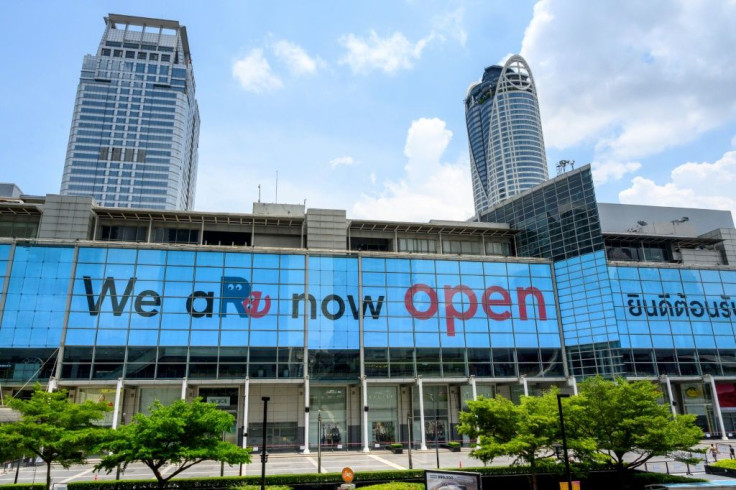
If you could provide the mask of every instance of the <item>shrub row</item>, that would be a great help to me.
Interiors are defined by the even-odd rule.
[[[200,490],[231,489],[260,485],[260,475],[172,479],[166,487],[172,490]],[[70,482],[68,486],[69,490],[158,490],[157,480],[152,479],[144,480],[105,480]],[[307,485],[334,484],[341,482],[341,473],[266,475],[266,484],[270,486],[287,486],[291,487]],[[372,482],[411,481],[424,481],[424,469],[362,472],[355,473],[354,483],[359,485]],[[487,477],[498,476],[498,477],[528,475],[530,469],[526,466],[465,467],[462,471],[475,472]],[[679,476],[654,473],[635,472],[626,476],[642,481],[642,485],[652,483],[681,483],[701,480]],[[1,490],[44,490],[44,484],[30,484],[3,485]],[[586,479],[586,475],[604,468],[574,467],[573,472],[576,478]],[[560,468],[545,468],[544,474],[558,474],[564,471],[564,466],[559,464]],[[610,474],[610,468],[606,473]]]

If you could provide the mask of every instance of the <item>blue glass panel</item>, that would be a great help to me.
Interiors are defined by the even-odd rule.
[[[417,347],[440,347],[439,336],[435,333],[424,333],[420,332],[415,334],[415,341]]]
[[[459,330],[457,330],[455,336],[441,335],[440,339],[442,346],[448,348],[465,348],[465,338],[463,333]]]
[[[411,261],[408,259],[386,259],[386,271],[396,273],[409,273],[411,270]]]
[[[108,250],[107,263],[128,264],[135,264],[136,262],[137,251],[134,249],[119,249],[111,248]]]
[[[254,268],[252,277],[254,285],[257,284],[279,284],[279,273],[278,269],[258,269]]]
[[[459,262],[454,260],[438,260],[435,262],[436,270],[436,274],[449,274],[454,276],[458,276],[460,271],[459,266]]]
[[[196,261],[197,266],[202,267],[216,267],[221,268],[224,263],[224,254],[219,252],[203,252],[199,251],[201,252],[197,252]]]
[[[95,344],[96,331],[93,329],[73,329],[69,328],[66,333],[66,345],[71,346],[91,346]]]
[[[219,337],[218,332],[211,331],[191,330],[190,337],[190,346],[217,346],[219,342]]]
[[[483,264],[480,262],[476,262],[460,261],[460,273],[464,276],[479,276],[483,275]]]
[[[510,333],[491,333],[491,346],[495,348],[512,348],[515,346],[514,339],[514,335]]]
[[[184,331],[170,330],[161,330],[160,335],[160,346],[184,346],[188,345],[189,339],[189,332],[185,330]]]
[[[720,271],[721,279],[724,283],[736,284],[736,271]]]
[[[187,251],[168,251],[167,256],[167,264],[170,266],[193,266],[195,261],[195,252]],[[171,270],[171,267],[168,268]],[[167,275],[168,278],[168,272]]]
[[[156,346],[158,343],[158,330],[131,330],[129,334],[128,345],[133,346]]]
[[[619,280],[630,280],[637,281],[639,280],[638,269],[633,267],[618,267],[614,268],[610,268],[611,270],[615,270]]]
[[[94,278],[103,278],[105,273],[105,264],[91,264],[79,263],[77,266],[76,273],[77,277],[81,277],[88,276]]]
[[[639,348],[652,349],[652,341],[650,335],[629,335],[630,342],[631,348]]]
[[[281,269],[279,277],[281,284],[303,285],[305,280],[305,274],[303,270],[295,270]]]
[[[690,269],[681,269],[680,272],[681,280],[684,282],[700,282],[700,276],[698,271]]]
[[[291,269],[303,271],[305,264],[305,255],[280,255],[280,265],[281,269]]]
[[[427,260],[411,259],[411,270],[413,274],[435,274],[435,265],[433,260]]]
[[[392,287],[397,287],[401,288],[405,291],[411,284],[411,275],[408,273],[389,273],[385,275],[385,282],[387,286]],[[375,284],[383,286],[384,282],[378,282]],[[367,285],[364,281],[364,286]]]
[[[107,248],[92,248],[80,247],[78,253],[78,262],[91,263],[105,263],[107,255]]]
[[[486,275],[495,276],[500,276],[505,277],[507,276],[506,267],[506,263],[498,263],[488,262],[483,264],[483,268]]]
[[[719,282],[717,283],[704,283],[703,286],[704,292],[706,295],[719,296],[724,294],[723,285]],[[707,271],[710,272],[715,272],[713,271]]]
[[[121,346],[126,345],[127,341],[127,337],[128,331],[121,329],[113,329],[111,330],[101,330],[98,334],[96,341],[96,345]]]
[[[720,350],[727,349],[732,349],[736,348],[736,339],[733,335],[726,336],[715,336],[715,343]]]
[[[655,281],[660,282],[659,270],[655,268],[641,267],[639,270],[639,276],[642,281]]]
[[[716,348],[715,338],[712,336],[706,336],[696,335],[694,338],[696,347],[700,349],[712,349]]]
[[[529,267],[531,276],[533,280],[544,278],[551,278],[552,273],[550,265],[535,264],[531,264],[527,267]]]
[[[490,338],[488,334],[476,333],[466,333],[466,340],[468,347],[477,348],[490,347]]]
[[[169,266],[166,271],[166,281],[182,281],[191,282],[193,278],[194,269],[191,267]]]
[[[225,253],[225,265],[226,269],[233,268],[250,268],[252,265],[252,254],[239,252],[237,253]]]
[[[662,348],[671,349],[674,347],[673,340],[672,336],[668,335],[658,335],[654,334],[656,335],[652,335],[652,343],[654,348]]]
[[[166,263],[166,251],[162,250],[139,250],[137,260],[139,265],[142,264],[157,265],[158,267],[163,269],[161,266]]]
[[[239,331],[225,331],[221,332],[221,338],[220,342],[221,346],[248,346],[248,332],[241,330]]]
[[[304,335],[303,331],[278,331],[278,345],[282,347],[302,347],[304,344]]]

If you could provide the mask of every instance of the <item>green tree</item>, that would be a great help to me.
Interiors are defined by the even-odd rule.
[[[568,427],[572,436],[592,438],[596,443],[597,450],[612,460],[619,472],[639,467],[655,456],[664,456],[680,451],[689,451],[703,436],[702,430],[694,424],[695,415],[678,415],[673,417],[668,406],[660,404],[661,392],[655,384],[647,381],[629,382],[624,379],[612,381],[597,377],[586,380],[580,384],[579,396],[571,398]]]
[[[482,398],[468,402],[469,411],[461,413],[458,431],[471,437],[477,437],[480,447],[471,451],[471,455],[478,458],[486,464],[497,456],[506,455],[516,457],[516,463],[525,462],[530,466],[533,489],[537,488],[537,475],[542,460],[553,455],[553,444],[558,443],[561,437],[557,397],[558,390],[554,389],[541,396],[535,397],[522,397],[518,405],[514,405],[511,401],[500,396],[493,398]]]
[[[212,460],[231,464],[250,463],[250,449],[245,449],[221,440],[222,433],[230,429],[234,422],[233,416],[219,409],[213,404],[203,403],[200,398],[190,402],[179,400],[165,407],[157,399],[152,406],[150,415],[139,413],[134,416],[133,423],[122,427],[114,431],[110,439],[100,447],[108,453],[95,468],[104,469],[109,473],[120,465],[124,470],[130,462],[140,461],[150,468],[157,480],[159,488],[164,488],[170,479],[196,464],[206,460]],[[162,471],[165,465],[174,465],[175,469],[165,476]]]
[[[65,390],[50,393],[43,390],[40,385],[36,385],[34,392],[29,400],[13,399],[7,404],[14,410],[20,413],[21,417],[18,422],[0,425],[0,443],[13,445],[11,451],[13,455],[23,454],[41,458],[47,467],[46,478],[47,490],[51,485],[51,463],[59,463],[66,469],[73,464],[84,463],[87,455],[105,436],[108,429],[95,424],[111,409],[105,403],[87,401],[81,404],[73,404]]]

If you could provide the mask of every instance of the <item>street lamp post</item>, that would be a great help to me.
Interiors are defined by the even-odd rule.
[[[434,403],[435,407],[435,416],[434,433],[434,437],[436,457],[436,461],[437,469],[441,468],[440,467],[439,451],[438,430],[438,407],[437,400],[435,400],[433,395],[432,399]]]
[[[317,440],[318,446],[318,473],[321,473],[322,466],[321,465],[321,443],[322,425],[321,410],[318,411],[317,426],[318,424],[317,432],[318,438],[317,436],[318,442]]]
[[[413,469],[412,456],[412,430],[413,418],[411,413],[407,413],[407,419],[408,425],[407,423],[408,433],[408,451],[409,469]]]
[[[561,432],[563,447],[563,451],[566,474],[568,485],[568,490],[572,490],[572,480],[569,461],[567,441],[565,429],[564,418],[562,407],[562,398],[567,398],[571,396],[568,394],[562,394],[558,393],[557,396],[558,408],[561,428]]]
[[[262,465],[261,478],[261,490],[265,490],[265,479],[266,463],[268,458],[267,449],[267,407],[270,397],[262,397],[262,401],[264,402],[263,423],[262,438],[262,446],[261,461]]]

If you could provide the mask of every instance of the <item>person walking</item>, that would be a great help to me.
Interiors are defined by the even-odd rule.
[[[736,452],[733,446],[733,445],[730,444],[729,447],[729,451],[730,459],[736,459]]]
[[[710,451],[713,458],[714,462],[717,462],[718,450],[715,444],[711,444],[710,447]]]

